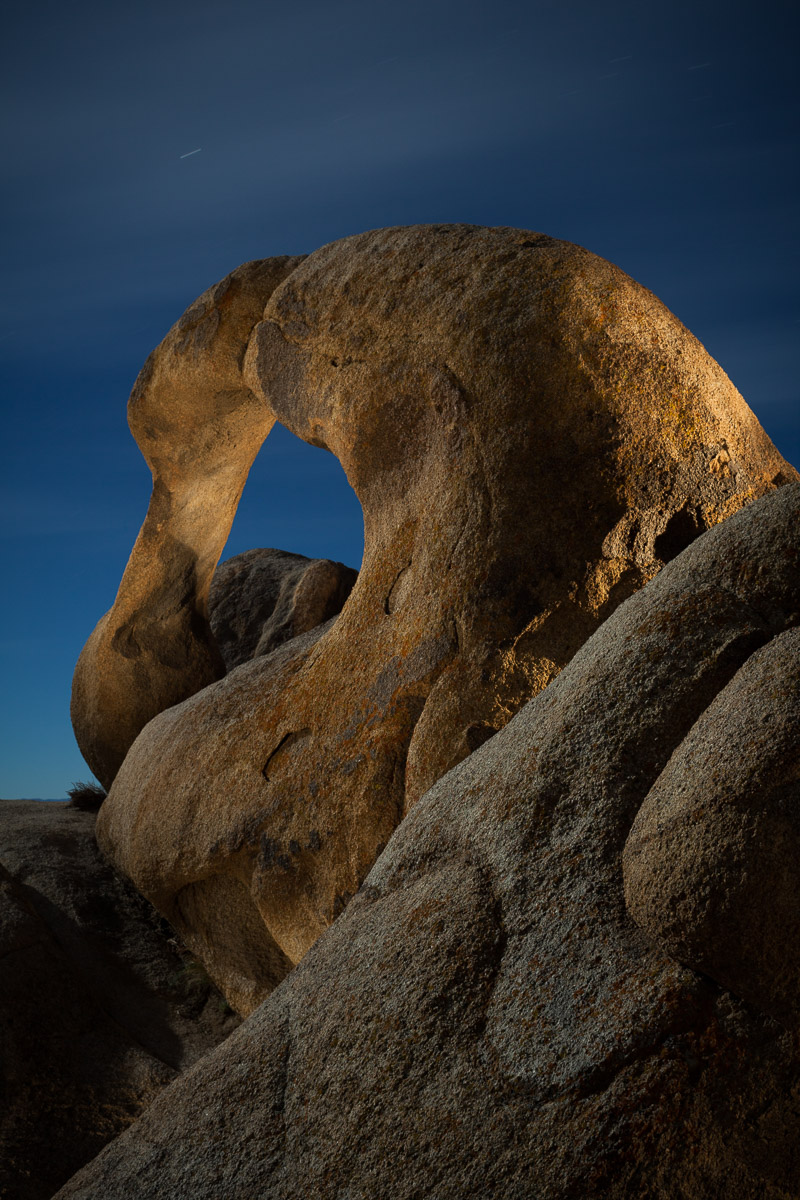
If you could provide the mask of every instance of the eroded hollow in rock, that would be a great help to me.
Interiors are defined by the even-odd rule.
[[[689,506],[680,510],[670,517],[663,531],[655,539],[654,548],[656,557],[664,562],[669,562],[690,545],[706,528],[696,509]]]

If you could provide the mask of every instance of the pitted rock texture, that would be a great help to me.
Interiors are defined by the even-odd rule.
[[[228,670],[251,658],[261,656],[294,637],[311,630],[338,614],[350,593],[357,577],[357,571],[340,563],[325,559],[313,559],[275,549],[251,549],[218,565],[211,584],[208,601],[211,630]]]
[[[48,1200],[59,1186],[141,1113],[159,1091],[231,1032],[239,1024],[201,968],[179,952],[159,916],[100,856],[93,838],[94,816],[63,803],[1,800],[0,805],[0,1195],[8,1200]]]
[[[496,736],[439,781],[407,816],[348,908],[292,973],[230,1039],[166,1092],[141,1119],[59,1192],[59,1200],[144,1200],[156,1195],[273,1200],[312,1195],[322,1200],[411,1200],[415,1198],[504,1200],[793,1200],[800,1195],[800,1109],[797,1104],[798,1044],[789,1029],[756,1002],[677,962],[665,941],[646,936],[627,912],[623,891],[623,850],[638,812],[645,818],[656,792],[680,808],[680,762],[718,736],[729,696],[761,679],[760,702],[775,685],[796,712],[798,680],[789,668],[771,685],[768,662],[787,650],[800,618],[800,486],[794,485],[754,503],[699,539],[608,619],[558,677]],[[775,784],[754,803],[768,814],[778,808],[778,762],[760,766],[779,738],[749,741],[751,777]],[[741,859],[723,851],[715,867],[718,884],[739,886]],[[755,914],[767,914],[771,885],[754,872],[750,898]],[[681,857],[667,837],[664,854]]]
[[[245,1014],[308,949],[353,895],[400,820],[432,783],[503,726],[528,698],[546,686],[605,617],[704,529],[796,473],[781,457],[720,368],[654,296],[614,267],[580,248],[520,230],[432,226],[376,231],[326,246],[294,267],[272,294],[246,348],[241,386],[290,431],[335,453],[363,504],[366,549],[360,576],[335,625],[312,643],[291,641],[154,718],[130,750],[99,816],[98,830],[105,852],[179,929],[238,1010]],[[169,388],[155,392],[163,348],[135,392],[137,407],[168,405]],[[158,596],[178,614],[195,604],[187,576],[183,593],[166,579]],[[228,440],[207,441],[227,464]],[[236,921],[219,926],[235,894]],[[150,600],[132,617],[144,629]],[[170,519],[157,535],[173,545]],[[202,528],[212,524],[205,498]],[[182,540],[193,542],[188,517]]]
[[[127,405],[129,426],[153,474],[153,491],[147,515],[132,552],[112,609],[99,621],[82,652],[74,673],[71,712],[76,741],[93,772],[107,790],[138,731],[155,715],[223,675],[225,667],[208,625],[207,597],[212,576],[223,548],[251,465],[275,418],[241,381],[242,352],[271,292],[299,262],[299,258],[275,258],[244,264],[196,300],[144,364]]]

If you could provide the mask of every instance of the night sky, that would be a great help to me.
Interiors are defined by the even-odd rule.
[[[798,333],[798,7],[787,3],[587,3],[449,2],[257,4],[243,0],[20,6],[4,17],[2,376],[2,740],[0,796],[61,798],[72,781],[91,778],[72,738],[68,709],[72,669],[85,639],[113,598],[149,499],[150,476],[125,423],[126,396],[146,356],[198,293],[247,259],[308,252],[333,239],[380,226],[434,221],[520,226],[576,242],[611,260],[658,295],[721,363],[785,456],[800,466],[800,410],[794,370]],[[275,428],[253,468],[224,558],[254,546],[273,546],[359,565],[362,545],[361,510],[335,458]]]

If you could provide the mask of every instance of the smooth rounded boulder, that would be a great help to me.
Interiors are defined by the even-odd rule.
[[[792,628],[752,655],[697,723],[647,795],[627,840],[623,858],[626,904],[634,919],[678,960],[718,981],[778,1020],[800,1027],[800,702],[800,629]]]
[[[764,875],[779,859],[740,856],[741,844],[729,838],[714,861],[714,889],[732,896],[731,917],[745,915],[739,968],[720,983],[721,956],[690,967],[675,959],[676,937],[694,945],[706,884],[701,871],[682,875],[689,891],[665,937],[626,906],[623,855],[638,824],[672,796],[673,821],[665,826],[663,879],[669,884],[699,804],[700,855],[713,854],[708,816],[728,806],[735,832],[747,807],[777,827],[788,814],[796,760],[787,755],[781,772],[775,751],[794,726],[798,680],[787,651],[797,643],[800,614],[800,487],[794,484],[756,502],[700,538],[606,621],[559,675],[494,737],[440,780],[407,815],[348,908],[258,1010],[59,1193],[59,1200],[147,1200],[154,1195],[191,1195],[195,1200],[315,1198],[492,1200],[799,1200],[800,1112],[796,1101],[800,1059],[796,1028],[773,1007],[772,939],[762,964],[752,957],[749,930],[774,927],[773,907],[799,875],[796,856],[782,858],[780,879]],[[731,750],[706,792],[688,767],[723,749],[725,721],[730,721]],[[651,869],[654,913],[668,913],[669,892]],[[795,924],[787,928],[786,958],[796,955]],[[719,951],[731,963],[737,935],[733,931]],[[642,904],[649,882],[640,874],[637,894]],[[756,725],[749,733],[743,715],[749,707]],[[694,791],[682,812],[682,784]]]

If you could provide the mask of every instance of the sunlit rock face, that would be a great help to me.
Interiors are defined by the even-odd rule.
[[[571,244],[521,230],[424,226],[376,231],[332,244],[291,265],[283,259],[276,282],[264,263],[239,268],[268,294],[262,320],[254,321],[255,297],[239,326],[217,322],[231,368],[223,390],[204,389],[201,343],[179,421],[170,419],[176,330],[159,347],[134,391],[134,430],[161,467],[150,512],[113,608],[79,663],[75,711],[97,746],[113,728],[118,759],[170,684],[174,691],[128,752],[97,823],[105,852],[174,923],[240,1012],[248,1013],[304,954],[351,898],[402,818],[432,784],[490,737],[554,678],[605,617],[702,532],[777,485],[796,478],[718,365],[655,297],[612,265]],[[205,685],[219,667],[183,668],[197,656],[211,664],[215,651],[204,614],[205,589],[257,442],[275,420],[338,457],[363,506],[365,557],[356,585],[336,622],[305,634]],[[249,441],[219,424],[223,396],[231,426],[243,419]],[[109,710],[84,699],[102,689],[116,698]],[[179,651],[170,658],[170,621],[180,628]],[[213,289],[202,320],[216,321]]]
[[[761,498],[704,535],[610,616],[547,689],[530,701],[501,732],[435,783],[399,826],[358,894],[287,979],[229,1040],[159,1098],[142,1118],[59,1193],[60,1200],[148,1200],[155,1195],[234,1200],[290,1197],[465,1200],[797,1200],[800,1195],[800,1044],[797,1037],[798,713],[800,706],[800,485]]]

